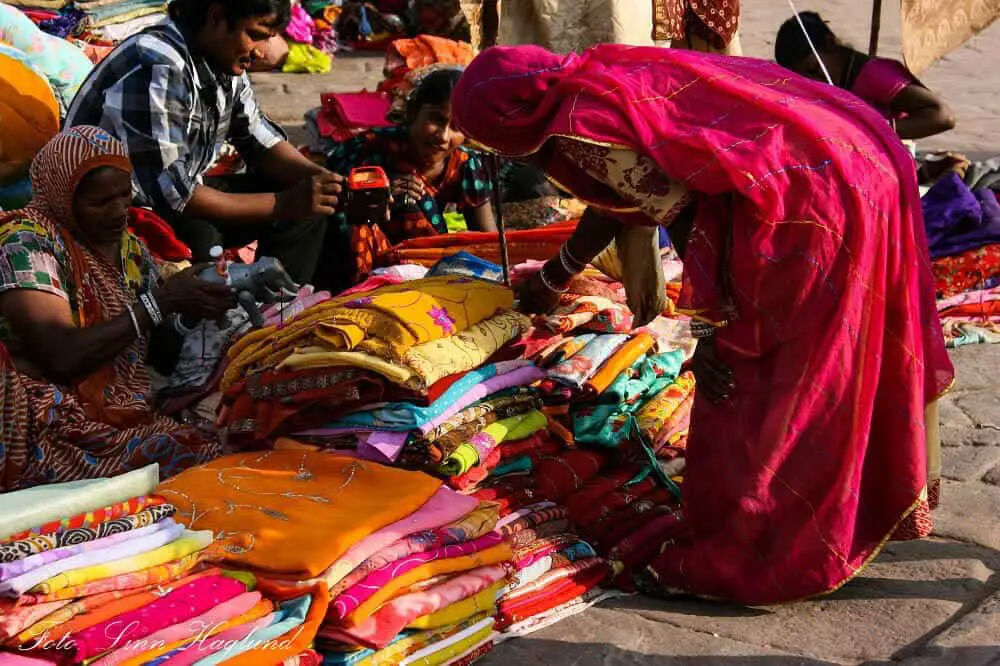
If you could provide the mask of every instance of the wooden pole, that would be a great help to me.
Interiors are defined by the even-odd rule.
[[[499,246],[504,285],[510,288],[510,261],[501,201],[501,167],[499,158],[495,153],[488,156],[492,172],[494,212],[495,221],[497,228]]]
[[[878,50],[881,24],[882,6],[882,0],[873,0],[869,49],[869,57],[876,57]]]

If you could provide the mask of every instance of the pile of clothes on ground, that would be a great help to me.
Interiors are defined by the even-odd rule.
[[[73,41],[86,48],[92,59],[97,62],[117,44],[148,27],[161,23],[166,17],[167,0],[6,0],[6,3],[19,9],[48,34]]]
[[[676,521],[695,381],[683,368],[695,345],[684,317],[664,316],[635,331],[621,284],[593,268],[575,279],[553,315],[531,318],[515,311],[512,291],[499,284],[501,268],[466,252],[443,249],[447,255],[429,269],[410,264],[380,270],[364,284],[304,312],[287,324],[254,331],[231,347],[222,383],[224,389],[220,422],[228,429],[229,442],[238,447],[270,446],[282,450],[322,451],[329,455],[423,471],[464,497],[496,505],[498,530],[512,546],[515,580],[499,588],[497,630],[519,635],[581,610],[607,594],[602,586],[613,579],[616,587],[633,590],[632,575],[657,555],[664,526]],[[380,633],[381,641],[367,641],[348,615],[354,602],[345,601],[345,611],[331,613],[320,632],[329,648],[345,652],[362,646],[369,657],[391,647],[392,632]],[[669,294],[676,295],[680,264],[675,255],[663,253]],[[377,558],[347,579],[348,583],[393,559]],[[515,281],[529,275],[538,265],[528,262],[512,270]],[[389,554],[401,559],[410,553],[408,545]],[[335,593],[349,593],[334,582]]]
[[[305,113],[305,126],[311,138],[307,149],[318,158],[325,159],[337,144],[363,132],[401,122],[405,117],[405,98],[413,86],[416,78],[437,67],[454,65],[465,66],[474,58],[474,52],[469,44],[432,36],[422,35],[412,39],[397,39],[388,46],[383,70],[385,78],[373,92],[363,90],[349,93],[325,93],[320,96],[321,105]]]
[[[438,257],[430,268],[410,263],[379,270],[366,282],[340,295],[304,293],[260,329],[233,328],[210,351],[223,359],[194,374],[199,394],[220,386],[218,421],[237,453],[195,468],[157,486],[155,468],[100,482],[118,490],[91,495],[88,483],[54,486],[0,497],[0,540],[17,539],[7,555],[22,569],[0,570],[5,647],[17,648],[45,633],[57,619],[81,659],[103,664],[323,663],[328,664],[470,664],[502,641],[536,631],[612,596],[636,589],[633,576],[659,553],[662,532],[677,520],[694,381],[683,368],[694,347],[685,319],[668,314],[635,331],[621,283],[593,267],[574,279],[554,314],[532,318],[516,311],[513,291],[501,284],[501,268],[442,239],[429,255]],[[25,531],[52,520],[56,533],[75,527],[80,511],[92,525],[100,507],[118,502],[133,534],[130,538],[97,530],[84,537],[37,546]],[[205,599],[187,609],[171,604],[126,647],[88,639],[95,627],[149,613],[147,606],[196,591]],[[512,246],[535,258],[573,231],[568,226],[520,232],[534,240]],[[218,641],[189,634],[192,618],[216,619]],[[675,295],[680,266],[674,253],[663,252],[668,295]],[[515,284],[539,268],[527,259],[511,270]],[[47,514],[7,519],[29,504],[47,507]],[[75,489],[73,505],[36,494]],[[470,249],[496,242],[489,234],[467,234]],[[216,656],[201,654],[204,645],[219,645]]]
[[[179,519],[196,529],[212,529],[220,539],[221,565],[255,571],[269,596],[295,608],[300,632],[291,635],[288,653],[313,645],[325,655],[324,663],[441,663],[489,644],[493,631],[496,591],[510,573],[512,548],[496,530],[496,508],[454,492],[432,477],[343,456],[307,450],[287,442],[273,451],[232,455],[188,471],[164,483],[157,491],[177,507]]]
[[[211,530],[190,530],[190,523],[180,520],[176,506],[155,490],[160,479],[156,464],[113,478],[51,485],[0,495],[0,643],[9,654],[0,654],[0,662],[46,664],[91,663],[104,666],[153,663],[206,664],[262,655],[262,642],[286,635],[294,614],[289,606],[266,596],[253,573],[215,567],[224,559]]]
[[[383,51],[393,48],[394,42],[410,37],[423,38],[434,36],[462,41],[471,51],[469,24],[458,2],[381,0],[366,2],[358,0],[302,0],[293,2],[291,22],[281,35],[272,40],[255,69],[262,72],[281,68],[284,72],[326,73],[330,70],[333,56],[338,50]]]
[[[942,175],[923,196],[922,201],[938,297],[938,309],[947,343],[951,348],[971,344],[1000,342],[1000,221],[1000,205],[997,198],[1000,187],[1000,159],[977,163],[964,163]]]

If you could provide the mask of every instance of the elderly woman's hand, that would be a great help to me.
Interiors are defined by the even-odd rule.
[[[207,281],[199,277],[200,273],[212,265],[209,263],[203,263],[191,267],[168,279],[152,293],[165,317],[174,314],[180,314],[187,320],[214,320],[221,317],[236,304],[235,297],[231,288],[227,285]]]

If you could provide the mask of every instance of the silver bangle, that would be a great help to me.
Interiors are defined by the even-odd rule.
[[[692,321],[689,326],[692,337],[699,339],[713,337],[716,332],[716,327],[710,324],[704,322]]]
[[[146,310],[150,317],[154,326],[161,326],[164,320],[158,305],[155,300],[155,299],[148,291],[140,295],[140,301]]]
[[[586,268],[582,266],[572,258],[572,256],[569,252],[567,247],[564,243],[559,252],[559,258],[562,266],[567,273],[572,276],[579,274]]]
[[[586,263],[580,261],[573,256],[569,250],[568,241],[561,246],[560,253],[561,258],[565,253],[565,260],[578,267],[577,273],[581,272],[586,269]]]
[[[137,338],[142,338],[143,333],[139,324],[138,319],[132,306],[127,304],[125,307],[128,314],[130,318],[135,333]]]
[[[545,288],[554,293],[561,294],[568,292],[568,287],[566,287],[559,289],[552,285],[552,284],[546,276],[543,267],[538,273],[540,280]]]

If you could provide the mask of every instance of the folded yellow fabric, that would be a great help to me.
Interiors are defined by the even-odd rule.
[[[403,283],[409,288],[401,291],[375,290],[370,295],[351,302],[333,312],[329,318],[319,324],[314,334],[333,349],[351,350],[360,344],[359,335],[364,339],[373,338],[387,344],[392,359],[400,359],[405,351],[416,345],[456,334],[502,311],[513,308],[513,294],[509,289],[491,282],[455,277],[437,277]]]
[[[153,551],[106,563],[64,572],[37,585],[31,592],[41,594],[52,594],[69,587],[79,586],[95,581],[128,573],[141,571],[181,559],[207,548],[213,542],[213,532],[206,530],[194,532],[188,531],[180,538]]]
[[[456,624],[479,613],[486,612],[492,614],[496,614],[496,605],[498,596],[508,583],[505,579],[468,598],[452,604],[434,613],[416,619],[409,624],[407,628],[424,630],[449,626]]]
[[[414,373],[409,369],[369,354],[360,352],[345,352],[331,351],[326,348],[317,346],[312,346],[297,349],[279,364],[276,369],[292,371],[322,367],[347,366],[357,367],[375,372],[397,385],[408,385],[414,378]]]
[[[252,332],[233,345],[228,354],[230,361],[222,381],[224,390],[247,374],[273,368],[300,347],[321,346],[331,351],[360,351],[392,361],[400,361],[404,353],[413,346],[453,335],[513,307],[513,293],[508,288],[486,281],[450,276],[443,276],[390,285],[368,292],[337,298],[310,308],[282,327],[272,326]]]
[[[531,320],[523,314],[512,311],[505,311],[452,336],[414,346],[404,354],[403,364],[412,370],[422,381],[424,387],[432,385],[439,380],[450,375],[467,372],[482,365],[501,348],[509,342],[518,338],[531,327]]]
[[[460,635],[445,640],[436,645],[428,646],[419,652],[407,657],[405,666],[440,666],[448,663],[488,640],[492,634],[495,620],[491,620],[480,623],[479,628],[471,628]]]

